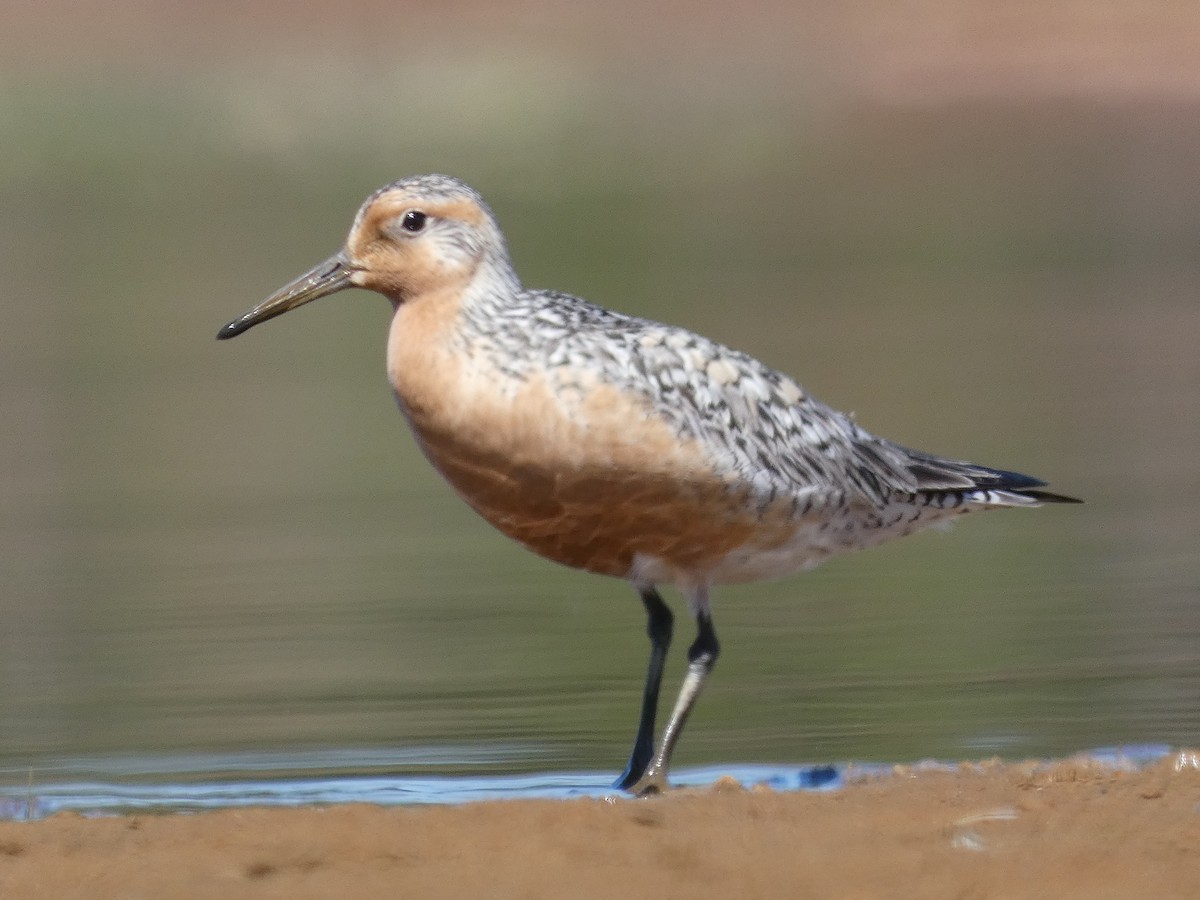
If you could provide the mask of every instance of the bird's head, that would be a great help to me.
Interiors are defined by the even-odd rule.
[[[376,191],[361,205],[342,250],[286,285],[220,330],[218,339],[232,338],[260,323],[306,303],[353,286],[382,293],[397,305],[437,291],[464,289],[485,269],[493,277],[514,280],[502,235],[488,207],[477,192],[459,180],[437,174],[402,179]]]

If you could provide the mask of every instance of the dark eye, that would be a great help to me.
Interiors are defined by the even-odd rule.
[[[412,210],[405,213],[401,222],[401,227],[406,231],[412,233],[419,233],[424,229],[428,217],[424,212]]]

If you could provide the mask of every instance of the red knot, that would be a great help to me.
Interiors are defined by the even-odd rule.
[[[663,790],[673,749],[719,652],[709,600],[713,585],[771,579],[804,570],[841,551],[870,547],[974,510],[1078,501],[1044,491],[1037,478],[915,451],[866,432],[848,416],[813,399],[793,380],[748,356],[687,330],[615,312],[567,294],[522,287],[496,219],[477,191],[452,177],[430,175],[401,179],[371,194],[357,213],[343,249],[221,329],[217,337],[226,339],[309,301],[352,287],[374,290],[390,300],[394,309],[387,348],[387,372],[401,409],[427,458],[456,491],[491,525],[543,557],[579,569],[629,580],[647,612],[651,652],[634,748],[617,786],[639,794]],[[658,693],[673,629],[673,615],[656,588],[666,583],[681,590],[699,627],[677,701],[659,742],[654,742]]]

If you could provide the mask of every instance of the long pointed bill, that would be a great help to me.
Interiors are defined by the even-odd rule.
[[[282,314],[301,305],[353,286],[350,279],[353,272],[344,254],[338,253],[285,286],[244,314],[225,325],[217,334],[217,339],[221,340],[236,337],[253,326]]]

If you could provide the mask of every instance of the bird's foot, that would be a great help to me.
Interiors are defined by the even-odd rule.
[[[638,780],[623,788],[638,797],[647,797],[664,793],[670,789],[665,768],[652,765]]]

